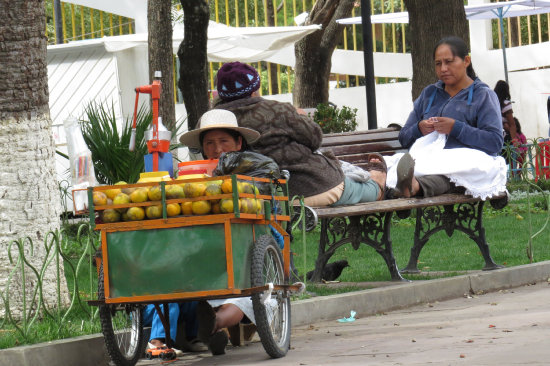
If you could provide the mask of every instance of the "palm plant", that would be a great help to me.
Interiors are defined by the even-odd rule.
[[[149,108],[142,105],[137,114],[136,127],[136,140],[134,152],[129,150],[129,145],[132,127],[131,120],[127,119],[121,128],[117,127],[114,105],[106,106],[100,103],[90,102],[85,109],[87,120],[81,120],[82,133],[86,143],[92,154],[96,178],[100,184],[113,184],[120,181],[124,181],[128,183],[135,183],[139,179],[140,173],[144,171],[144,155],[148,153],[146,142],[144,138],[145,131],[150,127],[152,120],[152,114]],[[182,123],[177,123],[172,130],[172,137],[176,135]],[[179,144],[172,144],[170,149],[178,148]]]

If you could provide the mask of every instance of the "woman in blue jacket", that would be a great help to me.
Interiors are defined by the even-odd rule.
[[[444,153],[448,149],[472,149],[480,151],[494,158],[500,153],[503,143],[502,120],[497,96],[487,85],[478,79],[473,69],[467,46],[463,40],[457,37],[446,37],[439,41],[434,50],[435,71],[440,81],[426,87],[414,103],[414,108],[399,135],[399,139],[403,147],[411,148],[416,141],[430,134],[430,141],[439,141]],[[397,165],[397,179],[396,190],[399,197],[421,196],[428,197],[438,195],[452,191],[458,181],[452,179],[450,172],[430,174],[431,169],[424,169],[424,173],[415,172],[415,159],[408,153],[402,157]],[[453,161],[438,161],[431,151],[435,160],[430,166],[453,165]],[[423,141],[424,146],[429,144]],[[492,158],[487,163],[491,164]]]

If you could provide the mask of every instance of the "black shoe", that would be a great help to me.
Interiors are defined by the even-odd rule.
[[[222,330],[219,331],[210,336],[208,346],[209,349],[213,355],[221,355],[225,353],[225,348],[228,343],[228,337],[226,332]]]

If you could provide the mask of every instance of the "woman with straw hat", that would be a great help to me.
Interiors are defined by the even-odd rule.
[[[232,112],[224,110],[212,110],[203,114],[200,119],[197,128],[182,135],[179,140],[188,147],[200,149],[204,157],[208,159],[219,159],[222,153],[238,151],[245,151],[249,149],[249,145],[258,139],[260,135],[257,131],[239,126],[236,117]],[[200,301],[197,307],[197,315],[199,323],[198,338],[207,345],[213,355],[220,355],[225,353],[225,347],[228,342],[227,334],[222,329],[227,327],[230,331],[232,344],[240,344],[240,337],[234,339],[233,331],[238,328],[240,321],[246,324],[255,323],[254,314],[250,297],[235,298],[218,300]]]

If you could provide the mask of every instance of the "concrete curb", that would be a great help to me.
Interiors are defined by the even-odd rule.
[[[333,320],[349,316],[351,310],[355,310],[359,316],[366,316],[419,304],[445,300],[462,296],[466,294],[476,294],[510,288],[548,280],[550,276],[550,261],[484,272],[474,273],[448,278],[412,282],[343,294],[297,301],[292,303],[292,326],[297,327],[321,321]],[[52,366],[56,365],[95,366],[108,365],[109,359],[106,353],[102,334],[86,336],[28,346],[17,347],[0,351],[0,366]]]
[[[422,281],[414,281],[393,286],[364,290],[355,292],[316,298],[293,302],[292,307],[292,327],[310,324],[319,321],[332,320],[349,316],[351,310],[355,310],[360,317],[407,307],[419,304],[445,300],[462,296],[466,294],[475,294],[520,286],[536,282],[546,281],[550,276],[550,261],[537,263],[470,274],[447,278]]]

